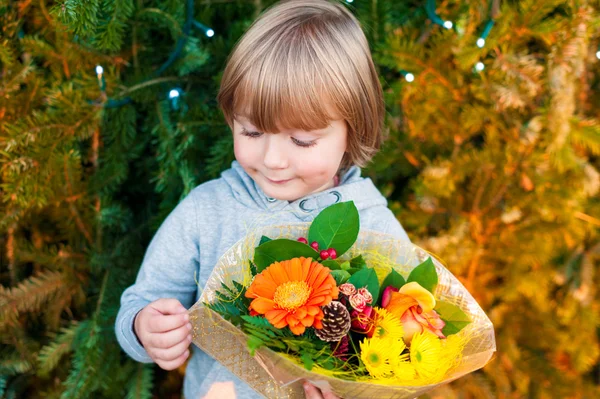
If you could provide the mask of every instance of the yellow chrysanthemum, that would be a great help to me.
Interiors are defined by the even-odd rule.
[[[400,384],[405,385],[409,385],[415,381],[417,377],[416,369],[413,364],[409,361],[400,361],[393,365],[393,371],[395,378]]]
[[[436,335],[426,330],[422,332],[416,333],[413,337],[410,348],[410,359],[419,377],[425,380],[436,381],[442,379],[446,370],[440,369],[440,362],[442,359],[442,348],[440,340]]]
[[[376,313],[375,324],[373,335],[374,338],[397,340],[402,341],[404,331],[400,320],[393,314],[382,308],[374,308]],[[401,353],[405,347],[403,343],[402,350],[397,353]]]
[[[392,376],[392,368],[390,364],[389,353],[389,341],[372,338],[370,339],[365,339],[360,342],[361,358],[369,373],[376,378],[382,378]]]
[[[465,340],[462,335],[454,334],[449,336],[445,339],[440,340],[441,344],[442,352],[442,357],[440,361],[440,369],[442,369],[446,372],[450,369],[454,367],[462,361],[462,353],[466,344]]]

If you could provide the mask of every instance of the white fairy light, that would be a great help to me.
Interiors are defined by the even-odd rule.
[[[414,80],[414,75],[411,73],[407,73],[405,77],[406,81],[409,82],[413,82]]]
[[[447,29],[452,29],[453,25],[454,24],[450,21],[445,21],[443,24],[443,26]]]
[[[475,67],[476,70],[480,72],[484,70],[485,66],[482,62],[478,62]]]
[[[477,45],[479,48],[483,48],[485,45],[485,39],[483,38],[479,38],[477,41]]]
[[[215,33],[214,30],[210,29],[209,28],[206,32],[206,36],[209,37],[213,37]]]
[[[95,69],[97,74],[98,75],[102,75],[103,73],[103,67],[99,65],[97,65]]]
[[[172,89],[169,93],[169,98],[172,99],[178,98],[180,94],[178,90],[174,89]]]

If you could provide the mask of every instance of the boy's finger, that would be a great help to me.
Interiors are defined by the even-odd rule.
[[[177,359],[183,353],[186,351],[191,343],[191,339],[188,338],[192,336],[188,336],[183,341],[170,348],[166,349],[154,349],[154,356],[159,359],[165,361],[171,361]]]
[[[187,336],[191,333],[191,329],[189,323],[188,323],[183,326],[171,331],[162,333],[156,333],[150,334],[149,339],[150,346],[154,348],[160,348],[167,349],[172,347],[185,340]]]
[[[162,298],[157,300],[151,304],[153,308],[163,314],[179,314],[187,311],[185,307],[177,299],[171,298]]]
[[[182,314],[170,315],[155,315],[149,318],[148,325],[148,331],[152,333],[161,333],[170,331],[178,328],[185,325],[189,320],[189,315],[186,313]]]
[[[165,370],[173,370],[180,366],[184,363],[186,359],[189,355],[189,350],[186,350],[184,353],[174,360],[170,361],[158,361],[157,364],[162,368]]]
[[[307,399],[324,399],[322,395],[321,396],[321,391],[313,385],[307,382],[306,381],[303,385],[304,391],[305,391],[305,395]]]

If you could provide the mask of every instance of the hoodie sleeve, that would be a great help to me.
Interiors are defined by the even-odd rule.
[[[136,361],[150,363],[152,360],[135,335],[133,327],[134,318],[140,310],[150,303],[160,298],[174,298],[180,301],[184,307],[188,308],[192,306],[196,296],[197,287],[195,279],[199,272],[199,248],[197,210],[193,191],[179,203],[163,222],[151,241],[145,255],[135,283],[124,291],[121,297],[121,306],[116,319],[115,330],[118,341],[125,352]]]
[[[406,232],[391,210],[385,206],[377,206],[369,209],[363,214],[361,214],[361,225],[368,229],[392,235],[403,241],[411,242]]]

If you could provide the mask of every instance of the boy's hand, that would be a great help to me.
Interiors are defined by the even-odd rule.
[[[192,327],[185,307],[176,299],[159,299],[145,306],[137,315],[134,322],[134,329],[137,336],[149,355],[162,369],[173,370],[183,364],[189,355],[188,348],[192,340],[191,331]]]
[[[336,395],[332,392],[325,392],[321,390],[315,386],[307,382],[305,382],[303,386],[305,391],[305,395],[307,399],[342,399]]]

